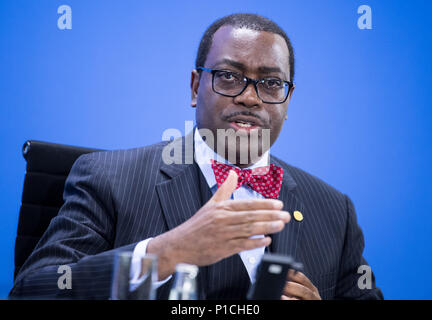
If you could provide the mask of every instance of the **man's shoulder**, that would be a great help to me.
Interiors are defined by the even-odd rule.
[[[345,201],[345,194],[340,191],[320,178],[297,167],[289,164],[282,160],[274,156],[272,156],[273,163],[283,168],[285,173],[295,182],[296,188],[300,193],[305,192],[309,193],[310,195],[317,194],[324,196],[329,196],[335,198],[339,200]]]
[[[130,165],[137,166],[147,165],[154,166],[159,166],[161,161],[161,155],[163,148],[167,145],[167,141],[157,143],[146,146],[133,148],[112,150],[92,152],[92,153],[85,154],[79,157],[75,163],[75,165],[90,165],[93,167],[103,169],[118,170],[127,169]]]

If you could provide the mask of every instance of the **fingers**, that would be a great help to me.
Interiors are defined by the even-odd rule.
[[[321,300],[318,290],[312,283],[303,273],[299,272],[294,272],[294,270],[289,270],[286,284],[283,291],[283,295],[290,297],[294,297],[305,300]]]
[[[289,297],[285,295],[282,295],[281,298],[281,300],[301,300],[295,297]]]
[[[285,285],[283,292],[284,295],[290,297],[296,297],[303,300],[320,300],[320,298],[319,294],[300,284],[295,282],[288,281]]]
[[[316,288],[308,278],[301,272],[290,269],[288,272],[287,279],[287,281],[290,281],[298,283],[303,285],[311,290],[317,290]]]
[[[233,239],[238,238],[248,238],[255,235],[271,234],[282,231],[285,226],[290,220],[290,214],[285,211],[277,211],[259,210],[257,211],[241,212],[223,211],[213,212],[213,221],[214,225],[219,225],[219,234],[225,234],[225,237]]]
[[[256,248],[265,247],[270,245],[272,241],[270,237],[263,237],[265,238],[244,239],[232,239],[228,241],[227,240],[227,245],[231,248],[234,253],[236,253],[247,250],[251,250]]]
[[[291,217],[289,213],[285,211],[270,210],[258,210],[256,211],[243,211],[239,212],[225,211],[214,212],[213,216],[214,222],[218,225],[223,226],[222,232],[232,236],[230,238],[247,237],[263,234],[270,234],[280,232],[284,228],[286,223],[290,221]]]
[[[277,221],[263,222],[247,223],[243,224],[231,225],[227,226],[224,231],[233,238],[248,238],[252,236],[257,235],[271,234],[279,232],[284,228],[285,224],[282,220],[275,220]]]
[[[209,203],[219,202],[222,201],[230,199],[233,192],[236,190],[238,181],[238,176],[235,171],[231,170],[230,171],[227,178],[224,183],[220,186],[213,196],[209,201]]]
[[[275,199],[248,199],[246,200],[235,200],[225,201],[220,204],[224,209],[234,211],[243,211],[264,210],[281,210],[283,207],[283,202],[279,200]]]
[[[290,214],[286,211],[272,210],[257,210],[255,211],[248,211],[230,212],[230,224],[240,224],[257,222],[268,221],[282,221],[287,224],[291,218]]]

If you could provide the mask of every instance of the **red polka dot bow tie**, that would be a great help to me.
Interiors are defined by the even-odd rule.
[[[270,166],[260,167],[252,169],[246,169],[242,170],[238,168],[212,160],[212,166],[215,176],[218,188],[221,186],[228,176],[229,170],[234,170],[238,176],[238,183],[237,188],[243,185],[246,185],[262,195],[266,198],[273,198],[278,199],[282,183],[283,173],[283,169],[272,164]]]

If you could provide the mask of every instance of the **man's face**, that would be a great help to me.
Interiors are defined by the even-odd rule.
[[[236,97],[228,97],[215,93],[212,88],[212,75],[202,70],[201,79],[195,69],[192,73],[191,87],[192,91],[192,105],[196,107],[196,120],[198,129],[206,128],[212,131],[215,138],[217,137],[217,129],[231,129],[238,133],[250,135],[252,130],[257,130],[261,138],[262,129],[270,129],[270,146],[274,143],[279,135],[283,125],[292,91],[289,92],[288,100],[281,104],[272,104],[264,103],[258,96],[253,84],[249,84],[242,94]],[[228,70],[240,73],[252,79],[273,78],[278,78],[282,80],[289,80],[289,52],[285,40],[277,34],[229,26],[223,26],[214,34],[213,42],[208,54],[204,68]]]

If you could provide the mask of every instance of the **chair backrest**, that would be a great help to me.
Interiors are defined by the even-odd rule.
[[[15,278],[19,270],[33,250],[39,240],[47,228],[52,218],[57,215],[60,208],[63,204],[63,193],[65,181],[75,161],[80,155],[103,150],[63,145],[38,141],[28,140],[23,147],[23,155],[27,162],[27,164],[18,223],[17,235],[15,243],[15,265],[14,276]]]

